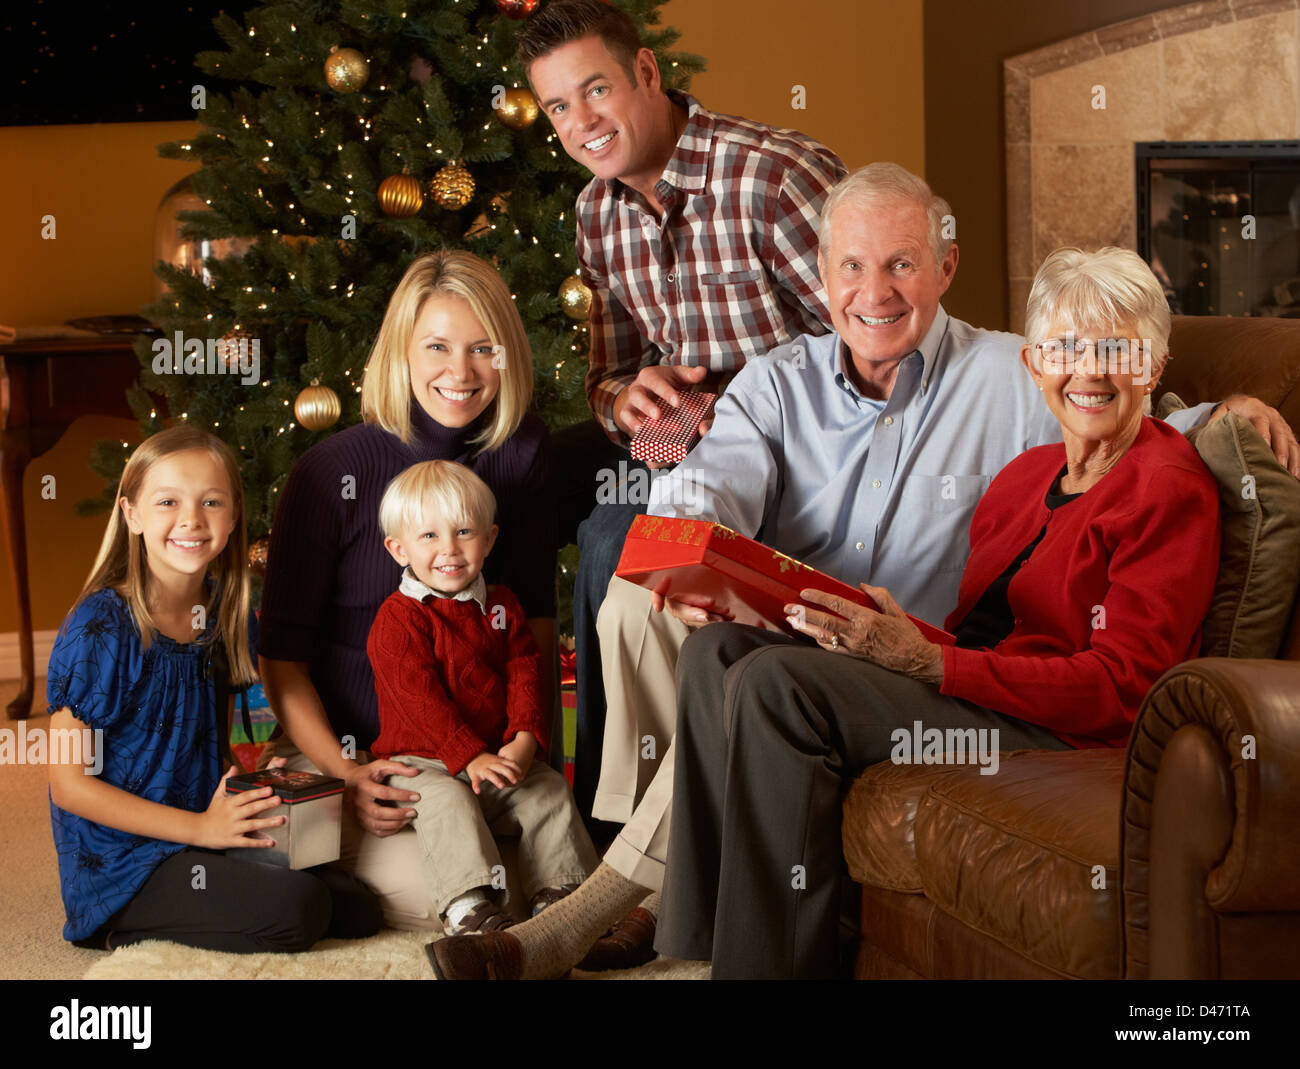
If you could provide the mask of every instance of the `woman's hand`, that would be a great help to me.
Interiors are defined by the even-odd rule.
[[[419,801],[418,793],[386,785],[384,781],[391,775],[411,777],[419,774],[418,768],[392,760],[378,760],[365,764],[354,765],[345,776],[345,794],[362,826],[372,834],[382,838],[395,834],[412,821],[416,810],[401,808],[399,803]]]
[[[230,794],[226,794],[226,781],[237,770],[232,766],[222,777],[207,809],[198,819],[198,832],[192,845],[217,850],[240,847],[268,848],[274,845],[273,839],[256,837],[255,833],[263,829],[279,826],[287,822],[284,816],[261,817],[257,815],[282,804],[281,799],[273,795],[273,788],[267,787]]]
[[[788,622],[793,628],[815,639],[822,648],[856,656],[915,679],[936,684],[942,681],[943,656],[941,646],[927,641],[886,589],[872,587],[864,583],[859,586],[882,610],[876,611],[840,597],[812,589],[804,589],[799,593],[802,599],[830,610],[825,612],[800,604],[785,606]]]

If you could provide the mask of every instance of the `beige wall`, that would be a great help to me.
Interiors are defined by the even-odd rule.
[[[189,163],[158,159],[156,145],[194,134],[195,123],[132,123],[0,128],[0,200],[7,217],[0,260],[0,323],[12,326],[53,324],[84,315],[136,313],[153,298],[152,251],[155,210],[167,188],[195,168]],[[103,483],[86,465],[93,442],[103,438],[138,438],[132,421],[86,417],[77,421],[52,451],[30,463],[24,481],[30,581],[35,630],[57,628],[88,572],[104,526],[104,518],[77,516],[76,501],[99,493]],[[0,632],[16,631],[17,617],[6,549],[0,576]],[[41,477],[55,474],[56,498],[41,498]],[[55,239],[41,239],[42,216],[55,216]]]
[[[851,168],[878,159],[893,159],[916,171],[925,170],[921,0],[802,0],[749,0],[745,4],[715,0],[669,0],[662,9],[663,21],[683,32],[678,47],[707,57],[709,70],[694,81],[693,92],[711,109],[799,129],[831,146]],[[74,316],[138,311],[152,296],[152,234],[155,209],[165,190],[192,168],[184,163],[157,159],[156,144],[193,135],[189,123],[142,123],[0,129],[0,199],[14,225],[6,228],[0,266],[0,323],[23,325],[57,323]],[[76,516],[75,501],[97,493],[101,484],[85,464],[93,441],[107,436],[134,439],[135,426],[123,420],[80,419],[53,451],[29,466],[24,483],[35,629],[57,628],[89,568],[103,528],[103,519]],[[0,632],[14,631],[16,620],[7,563],[0,576]],[[57,239],[42,241],[39,222],[44,214],[56,215]],[[41,475],[55,474],[58,496],[51,502],[40,497]],[[796,84],[806,89],[806,109],[791,107]]]
[[[835,150],[851,169],[876,160],[892,160],[920,174],[925,171],[925,134],[922,0],[668,0],[662,10],[663,22],[681,31],[679,49],[705,56],[708,69],[692,82],[692,92],[709,108],[803,131]],[[806,88],[806,110],[791,107],[795,84]]]

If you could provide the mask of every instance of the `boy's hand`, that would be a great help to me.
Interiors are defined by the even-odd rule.
[[[502,754],[493,754],[485,751],[469,762],[465,769],[470,778],[471,786],[475,794],[480,794],[482,782],[487,781],[499,789],[505,789],[507,785],[517,784],[523,777],[523,772],[515,760]]]
[[[499,756],[510,760],[519,768],[521,777],[527,774],[538,748],[538,740],[529,732],[521,731],[507,744],[503,746],[499,752]]]

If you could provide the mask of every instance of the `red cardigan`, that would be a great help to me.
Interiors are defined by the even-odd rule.
[[[1159,676],[1176,664],[1198,655],[1200,625],[1208,610],[1217,576],[1220,541],[1220,515],[1216,482],[1183,436],[1162,422],[1147,417],[1132,447],[1105,477],[1081,497],[1052,512],[1043,501],[1066,459],[1063,444],[1035,447],[1013,461],[994,480],[977,507],[970,530],[971,555],[962,577],[957,606],[945,624],[953,632],[990,585],[1047,523],[1047,533],[1008,586],[1008,600],[1016,622],[1011,634],[991,651],[944,648],[942,692],[1045,727],[1075,747],[1124,746],[1142,700]]]
[[[378,757],[409,753],[443,761],[451,775],[456,775],[475,757],[486,751],[496,752],[520,731],[532,732],[543,750],[549,739],[541,685],[541,656],[516,597],[505,587],[488,586],[485,613],[474,600],[462,601],[428,595],[420,602],[398,590],[381,604],[368,636],[367,651],[373,669],[381,730],[370,751]]]

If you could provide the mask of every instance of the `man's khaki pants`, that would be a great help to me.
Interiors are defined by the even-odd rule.
[[[608,709],[606,717],[600,776],[593,807],[593,817],[626,824],[605,855],[604,861],[629,880],[653,890],[661,889],[666,861],[672,796],[673,744],[677,720],[675,671],[679,652],[691,629],[666,612],[654,613],[649,591],[615,576],[611,581],[597,620]]]

